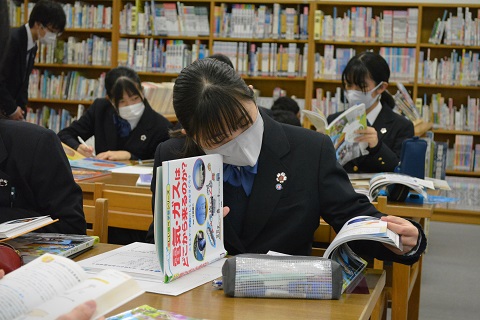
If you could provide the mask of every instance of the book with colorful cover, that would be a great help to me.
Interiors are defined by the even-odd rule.
[[[7,243],[11,245],[20,252],[25,264],[46,253],[54,254],[72,258],[92,248],[94,244],[98,243],[99,241],[98,237],[94,236],[68,234],[40,233],[32,232],[8,241]]]
[[[205,266],[224,257],[226,253],[223,241],[223,160],[221,155],[215,154],[163,162],[161,167],[157,168],[154,216],[154,237],[160,264],[164,275],[164,282],[168,282]]]
[[[360,135],[355,132],[360,129],[366,129],[367,127],[366,109],[364,103],[351,107],[342,113],[329,124],[327,124],[327,120],[324,114],[319,110],[316,112],[308,110],[302,110],[302,112],[312,123],[316,127],[317,131],[327,134],[331,139],[334,145],[336,152],[337,161],[342,165],[360,156],[368,154],[367,148],[369,143],[363,142],[356,142],[355,139]]]
[[[84,159],[85,157],[77,151],[62,142],[62,146],[69,160],[75,160]]]
[[[106,171],[95,170],[91,170],[79,168],[72,168],[72,172],[74,179],[75,182],[85,181],[93,179],[104,176],[110,175],[110,172]]]
[[[161,320],[193,320],[198,319],[189,317],[183,315],[168,311],[160,310],[147,305],[143,305],[124,312],[107,318],[106,320]]]
[[[80,168],[84,169],[106,171],[110,171],[114,169],[123,167],[129,165],[125,163],[106,160],[102,160],[93,158],[82,158],[84,159],[70,160],[69,161],[72,168]]]

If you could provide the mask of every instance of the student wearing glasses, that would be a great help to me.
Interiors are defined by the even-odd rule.
[[[40,0],[35,4],[30,15],[28,23],[23,26],[12,29],[10,33],[10,43],[9,48],[6,54],[4,63],[5,67],[0,74],[0,95],[2,98],[0,101],[0,111],[9,118],[15,120],[23,120],[25,109],[28,99],[28,93],[29,77],[32,70],[37,49],[36,41],[46,44],[51,44],[55,43],[56,37],[64,31],[66,20],[65,14],[60,4],[50,0]]]

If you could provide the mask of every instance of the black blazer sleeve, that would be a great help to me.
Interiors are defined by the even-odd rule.
[[[14,36],[14,32],[12,30],[7,52],[2,66],[0,64],[0,96],[2,97],[0,100],[0,109],[4,109],[3,110],[7,116],[15,112],[17,105],[16,97],[12,92],[11,86],[19,83],[20,71],[19,62],[18,60],[21,53],[19,37]]]
[[[93,103],[79,119],[73,122],[72,122],[70,126],[63,129],[58,133],[58,136],[62,142],[66,144],[75,150],[76,150],[80,144],[77,138],[79,135],[83,140],[87,140],[94,135],[95,125],[95,114],[98,104],[102,103],[102,100],[96,99]]]
[[[17,200],[12,208],[1,208],[1,219],[5,221],[14,219],[19,217],[49,215],[54,219],[59,219],[59,221],[43,228],[38,232],[52,232],[74,234],[86,234],[86,224],[83,211],[83,199],[82,190],[74,181],[71,169],[64,151],[58,138],[53,131],[46,129],[36,130],[35,135],[30,137],[29,150],[18,152],[11,149],[9,163],[13,164],[18,172],[10,171],[18,182],[21,187],[17,195]],[[20,138],[26,139],[26,135]]]

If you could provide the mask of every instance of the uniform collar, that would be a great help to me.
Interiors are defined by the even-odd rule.
[[[382,105],[380,101],[379,101],[376,107],[370,111],[367,115],[367,119],[371,126],[375,122],[382,109]]]
[[[28,51],[34,48],[36,44],[35,43],[33,40],[33,36],[32,35],[31,30],[28,23],[24,25],[25,26],[27,34],[27,51]]]

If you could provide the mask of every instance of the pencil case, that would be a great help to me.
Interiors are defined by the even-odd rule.
[[[242,254],[227,259],[222,269],[223,283],[223,289],[225,294],[232,297],[281,298],[324,299],[339,299],[342,288],[342,273],[340,265],[336,262],[325,258],[309,256],[275,256],[260,254]]]

